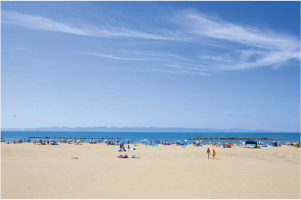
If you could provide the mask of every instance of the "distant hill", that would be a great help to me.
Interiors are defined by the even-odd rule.
[[[0,130],[5,131],[66,131],[87,132],[271,132],[273,131],[261,130],[255,130],[243,129],[235,128],[227,129],[205,128],[169,128],[147,127],[78,127],[74,128],[66,127],[51,127],[47,128],[27,128],[23,129],[13,128],[3,128]]]

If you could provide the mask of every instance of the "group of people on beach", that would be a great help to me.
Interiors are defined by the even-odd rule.
[[[209,157],[211,153],[210,149],[208,148],[207,147],[207,151],[206,151],[208,159],[211,159]],[[212,154],[214,160],[215,158],[216,153],[214,149],[213,148]]]
[[[120,149],[123,149],[125,152],[126,148],[125,150],[125,145],[122,143],[120,143],[119,147],[120,145]],[[129,151],[130,148],[130,145],[128,143],[127,147]]]

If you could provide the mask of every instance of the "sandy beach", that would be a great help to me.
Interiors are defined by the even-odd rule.
[[[270,147],[258,149],[248,149],[237,147],[230,148],[214,147],[217,153],[215,160],[207,158],[205,152],[208,146],[203,147],[162,146],[155,147],[145,146],[138,146],[134,153],[138,158],[117,159],[119,146],[113,146],[102,144],[89,144],[77,145],[60,144],[56,146],[48,145],[44,146],[36,145],[32,144],[1,144],[2,155],[1,170],[1,197],[5,199],[15,198],[30,199],[40,198],[69,199],[100,199],[104,198],[125,199],[131,198],[154,199],[179,199],[183,198],[190,199],[203,199],[218,198],[222,199],[243,198],[254,198],[263,199],[267,198],[300,199],[300,149],[286,146],[278,147]],[[79,159],[71,159],[76,156]],[[128,151],[128,155],[133,154]]]

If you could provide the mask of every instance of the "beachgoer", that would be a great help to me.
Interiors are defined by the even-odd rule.
[[[130,149],[130,146],[128,144],[128,149]]]
[[[212,152],[213,158],[214,160],[215,158],[216,153],[214,149],[213,150],[213,154]]]
[[[209,159],[210,151],[209,147],[206,152],[207,154],[208,159]]]

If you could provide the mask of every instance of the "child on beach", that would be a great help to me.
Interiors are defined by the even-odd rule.
[[[213,159],[215,159],[215,157],[216,153],[214,149],[213,150],[213,154],[212,152],[213,156]]]
[[[209,160],[210,151],[209,147],[207,150],[207,155]]]

